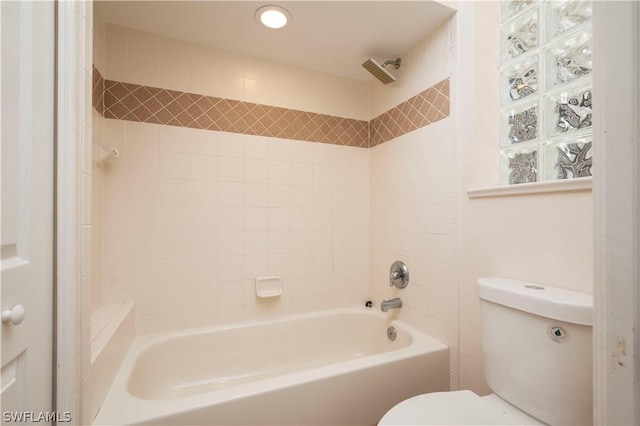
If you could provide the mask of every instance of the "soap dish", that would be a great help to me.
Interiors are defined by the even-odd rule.
[[[273,276],[269,277],[256,277],[256,294],[258,298],[268,298],[280,296],[282,293],[282,281],[280,276]]]

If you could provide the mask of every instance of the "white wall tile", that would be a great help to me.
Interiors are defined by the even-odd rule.
[[[312,186],[294,185],[291,188],[291,207],[312,207],[314,204],[314,191],[313,193],[314,188]]]
[[[292,142],[291,140],[274,138],[269,138],[268,143],[268,159],[270,160],[284,162],[290,162],[291,158],[291,148]]]
[[[291,186],[282,184],[268,184],[268,203],[269,207],[275,208],[280,207],[280,208],[287,207],[291,207]]]
[[[172,179],[159,178],[157,182],[158,196],[157,198],[158,204],[167,204],[171,205],[186,204],[191,204],[191,198],[190,194],[191,184],[188,180]]]
[[[264,254],[259,255],[250,255],[244,256],[244,260],[243,269],[239,272],[241,272],[241,278],[246,279],[254,279],[261,276],[268,276],[268,255]]]
[[[218,281],[226,281],[239,280],[243,279],[243,273],[244,261],[243,256],[218,256]]]
[[[253,183],[247,183],[243,185],[244,193],[243,192],[244,201],[244,206],[249,207],[265,207],[269,206],[269,184]]]
[[[218,166],[218,181],[243,182],[244,170],[244,160],[241,158],[224,158],[219,161]]]
[[[268,183],[268,162],[265,160],[249,158],[244,158],[242,166],[244,170],[244,182],[259,183]]]
[[[202,232],[209,232],[219,230],[217,223],[218,215],[218,210],[216,206],[197,205],[192,207],[190,214],[191,214],[190,219],[192,222],[192,226],[187,229]]]
[[[313,185],[313,168],[311,164],[305,163],[293,163],[291,166],[291,180],[293,184],[298,185]]]
[[[218,73],[218,84],[216,90],[217,96],[223,98],[243,101],[245,97],[244,85],[245,81],[243,74],[236,74],[224,69]]]
[[[269,254],[268,259],[268,271],[269,275],[281,276],[285,276],[290,274],[291,266],[291,259],[289,253],[280,253],[278,254]]]
[[[244,247],[244,254],[249,255],[268,254],[268,232],[259,230],[257,231],[245,231],[243,235]]]
[[[221,231],[218,235],[218,246],[217,253],[221,256],[239,256],[244,254],[244,235],[242,231]]]
[[[189,197],[189,203],[193,205],[206,206],[214,206],[218,204],[218,185],[216,181],[194,180],[188,182],[188,189],[187,193]]]
[[[218,209],[218,219],[217,221],[218,229],[223,230],[243,230],[244,222],[243,207],[238,207],[220,206]]]
[[[270,184],[284,184],[286,185],[291,184],[291,171],[292,167],[290,162],[280,161],[269,161],[268,166],[268,178]]]
[[[193,68],[189,63],[175,62],[165,62],[163,61],[158,64],[158,83],[159,87],[165,88],[169,87],[173,90],[187,92],[191,93],[195,92],[193,85]]]
[[[215,157],[206,155],[189,155],[189,178],[195,180],[208,180],[210,181],[218,179],[219,169],[220,163],[224,162]],[[240,174],[242,173],[242,169],[240,167]]]
[[[176,179],[190,179],[190,159],[188,154],[166,151],[160,151],[159,156],[159,175],[161,178]]]
[[[244,140],[244,157],[247,159],[253,159],[264,160],[268,159],[268,144],[270,138],[259,136],[255,136],[247,135]]]
[[[218,155],[221,157],[238,157],[242,158],[244,155],[244,150],[245,140],[246,136],[239,134],[233,133],[219,132],[218,147]]]
[[[270,230],[268,233],[268,252],[273,254],[278,253],[286,253],[291,251],[291,244],[293,233],[288,230]]]
[[[242,281],[225,281],[217,284],[218,292],[216,298],[219,306],[225,306],[242,305],[243,299],[243,290]]]
[[[207,95],[216,93],[219,84],[218,80],[218,76],[216,73],[212,73],[210,68],[194,65],[190,68],[191,76],[191,89],[194,93]]]
[[[291,229],[291,208],[285,208],[277,207],[275,208],[269,208],[269,230],[287,230]]]
[[[218,204],[221,206],[241,206],[244,204],[244,200],[243,191],[244,187],[242,183],[236,182],[218,182]]]
[[[126,28],[110,25],[105,25],[105,32],[106,41],[105,46],[105,66],[103,71],[103,78],[118,81],[126,81]]]

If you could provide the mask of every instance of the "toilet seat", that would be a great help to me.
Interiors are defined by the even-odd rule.
[[[487,397],[481,397],[470,391],[439,392],[419,395],[401,402],[389,410],[382,418],[378,424],[383,425],[543,425],[543,423],[512,406],[505,401],[494,395]]]

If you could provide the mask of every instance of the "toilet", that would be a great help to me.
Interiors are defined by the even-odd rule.
[[[482,334],[486,381],[494,394],[481,397],[470,391],[437,392],[415,396],[399,403],[388,411],[380,420],[379,425],[444,425],[450,424],[467,425],[592,425],[592,322],[593,300],[591,295],[557,288],[496,277],[487,277],[477,280],[482,309]]]

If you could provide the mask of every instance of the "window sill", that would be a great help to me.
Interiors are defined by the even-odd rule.
[[[562,192],[592,191],[592,177],[585,177],[572,179],[544,182],[538,182],[522,184],[478,188],[474,188],[466,190],[468,198],[481,198],[525,195],[536,194]]]

